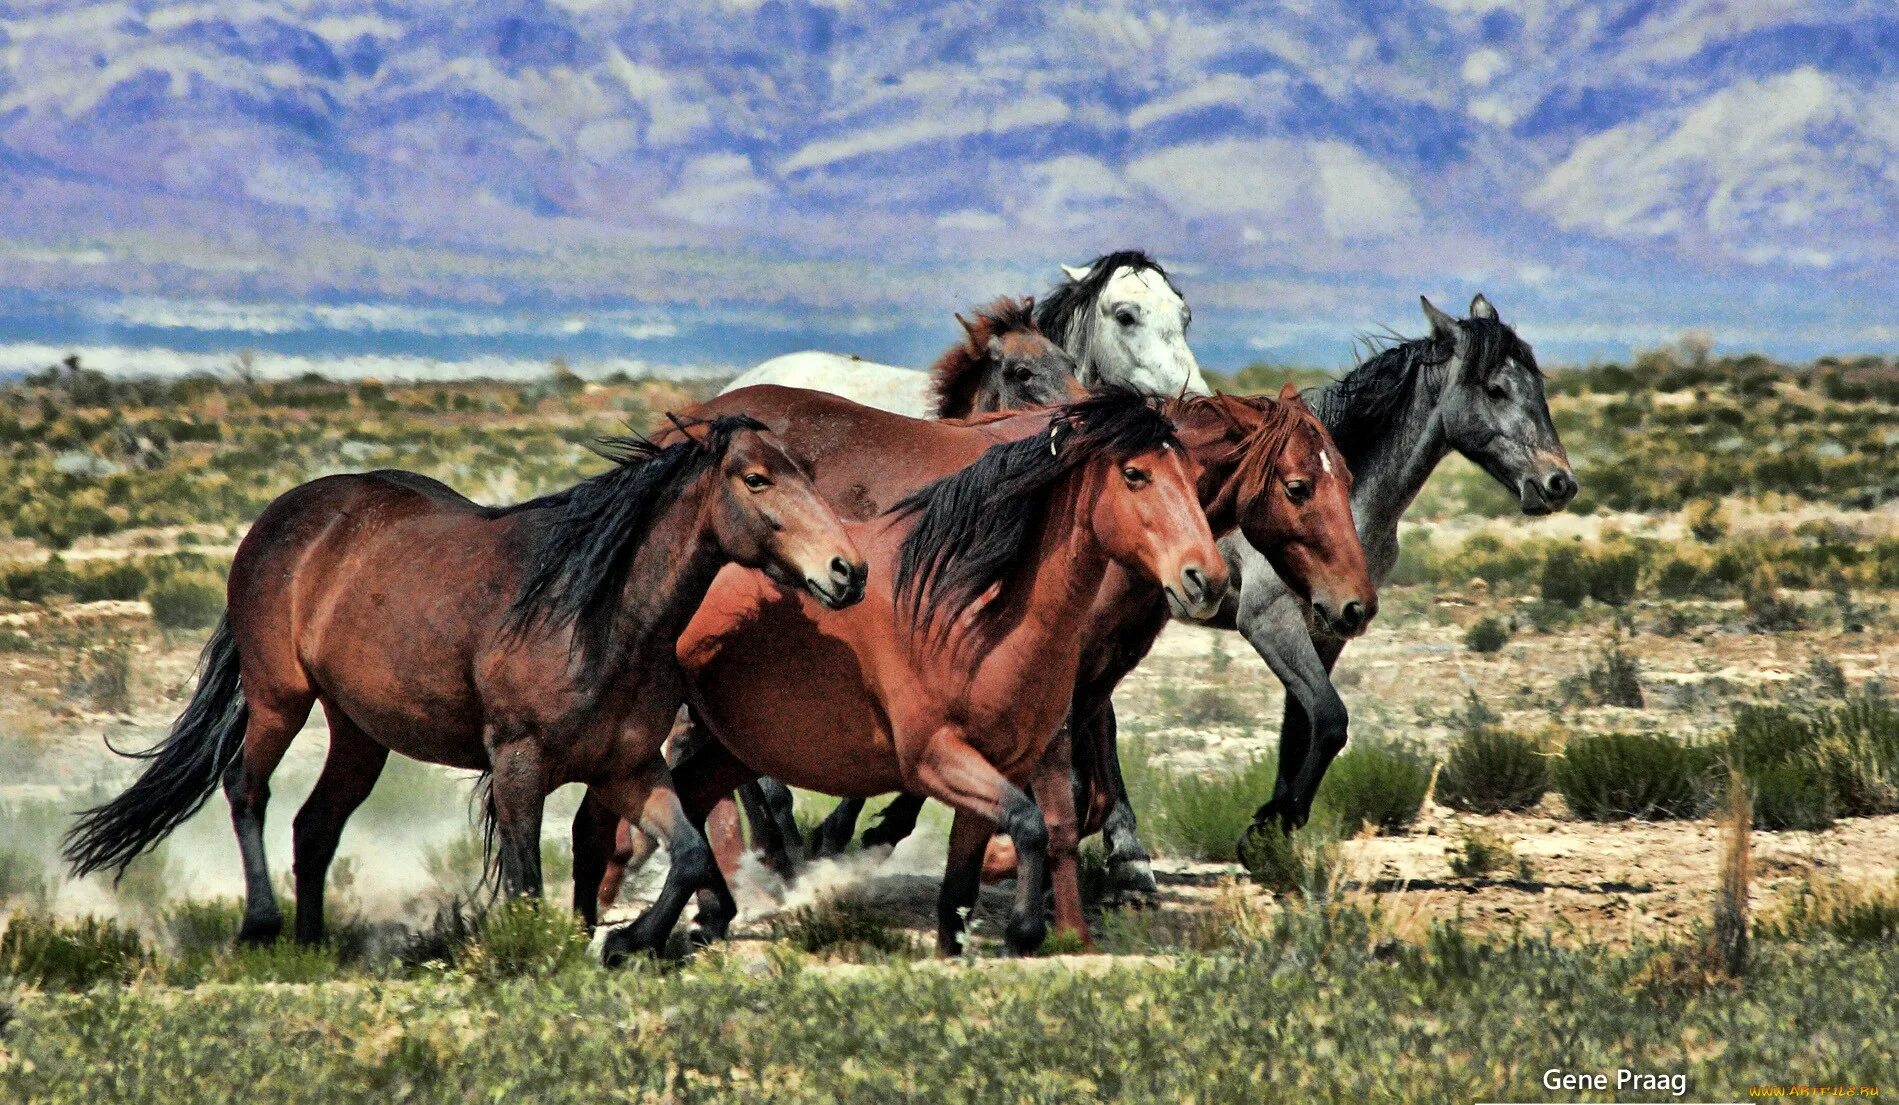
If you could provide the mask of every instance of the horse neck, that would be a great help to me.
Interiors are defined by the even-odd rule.
[[[1402,409],[1379,433],[1347,435],[1353,451],[1340,450],[1353,475],[1352,508],[1361,537],[1369,546],[1375,541],[1395,541],[1398,523],[1437,466],[1451,452],[1436,413],[1442,385],[1433,385],[1430,374],[1424,374],[1417,382]],[[1313,408],[1336,439],[1352,414],[1341,397],[1342,383],[1335,382],[1322,390]],[[1410,371],[1423,373],[1421,366]]]
[[[979,642],[965,638],[952,642],[956,648],[973,647],[992,656],[1005,655],[1034,658],[1035,663],[1019,665],[1013,674],[1015,683],[1033,687],[1052,686],[1061,666],[1079,661],[1081,632],[1110,560],[1084,514],[1093,503],[1086,491],[1087,479],[1071,477],[1053,494],[1030,565],[1023,567],[1025,577],[1009,582],[995,601],[1004,605],[984,615],[986,624],[1003,627],[993,639]],[[1073,679],[1061,682],[1061,693],[1066,697]]]
[[[711,536],[707,516],[709,493],[717,466],[692,481],[654,520],[634,555],[620,599],[614,638],[622,646],[615,663],[648,663],[655,657],[672,658],[672,647],[704,599],[727,558]]]

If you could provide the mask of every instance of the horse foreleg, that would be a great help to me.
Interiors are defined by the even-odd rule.
[[[1286,687],[1286,709],[1281,729],[1276,781],[1273,795],[1254,815],[1255,826],[1277,820],[1286,832],[1302,826],[1309,815],[1311,799],[1326,766],[1346,742],[1348,719],[1346,709],[1330,680],[1329,665],[1310,635],[1303,611],[1291,596],[1280,593],[1252,602],[1242,596],[1238,624],[1250,643]],[[1329,655],[1336,660],[1336,647]]]
[[[388,749],[365,733],[337,709],[325,703],[330,739],[324,767],[313,789],[293,821],[293,867],[296,889],[296,939],[303,944],[316,944],[324,938],[326,878],[347,820],[370,794],[387,761]]]
[[[491,749],[490,801],[498,835],[502,893],[508,897],[540,897],[542,892],[541,853],[541,826],[547,786],[539,743],[530,739],[517,739]]]
[[[595,796],[589,787],[576,811],[572,827],[574,909],[590,928],[598,924],[601,915],[617,903],[626,874],[639,865],[633,862],[636,839],[649,855],[657,844],[652,838],[635,830]]]
[[[307,688],[272,695],[246,688],[248,719],[241,756],[231,764],[223,780],[245,876],[246,908],[237,939],[245,943],[270,943],[282,933],[283,919],[270,879],[264,840],[264,820],[270,792],[269,779],[296,735],[300,731],[315,700]]]
[[[1108,882],[1111,893],[1138,901],[1152,897],[1158,890],[1149,854],[1138,834],[1137,820],[1129,797],[1119,755],[1117,719],[1110,696],[1078,698],[1071,716],[1071,737],[1079,759],[1081,746],[1090,748],[1093,788],[1082,810],[1080,834],[1084,837],[1099,828],[1107,848]]]
[[[958,809],[953,820],[944,877],[940,888],[937,909],[937,955],[949,959],[963,953],[967,920],[972,915],[980,889],[985,851],[996,830],[995,821]]]
[[[678,762],[673,774],[685,815],[697,825],[704,826],[714,808],[737,788],[757,778],[757,774],[743,764],[720,742],[707,740]],[[714,863],[700,892],[693,941],[703,945],[723,938],[737,914],[736,902],[722,873]]]
[[[848,848],[865,802],[862,798],[844,798],[823,820],[813,831],[809,849],[815,858],[833,858],[843,854]]]
[[[946,726],[933,735],[925,744],[913,767],[905,789],[934,797],[958,810],[989,820],[1012,840],[1017,850],[1017,897],[1005,934],[1012,949],[1025,954],[1040,946],[1046,934],[1046,921],[1041,896],[1045,881],[1048,831],[1041,811],[1027,794],[1001,774],[952,727]]]
[[[1058,931],[1067,931],[1079,936],[1084,951],[1095,951],[1084,915],[1080,893],[1077,857],[1079,837],[1075,804],[1070,729],[1065,725],[1055,736],[1034,775],[1032,789],[1046,826],[1049,881],[1053,891],[1055,924]]]
[[[790,881],[804,862],[804,846],[795,821],[793,797],[788,787],[774,780],[760,778],[739,788],[737,793],[751,827],[753,848],[767,865],[782,878]],[[721,832],[716,823],[719,812],[725,807],[722,802],[708,819],[708,836]],[[732,822],[731,845],[735,858],[741,844],[736,835],[736,822]],[[721,867],[730,879],[734,869],[725,863],[722,856]],[[720,851],[719,842],[715,839],[715,851]]]
[[[657,952],[662,950],[692,894],[717,871],[709,843],[685,813],[664,762],[653,760],[632,775],[596,784],[591,790],[624,819],[636,822],[642,830],[666,843],[671,863],[663,889],[655,902],[633,922],[609,934],[603,949],[607,963],[614,966],[635,952]]]
[[[909,836],[914,830],[925,801],[922,796],[906,793],[900,794],[885,806],[874,823],[864,831],[863,842],[866,847],[894,846]]]

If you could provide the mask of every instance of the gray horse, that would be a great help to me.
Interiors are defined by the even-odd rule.
[[[1382,587],[1398,559],[1398,522],[1439,462],[1454,451],[1472,460],[1517,496],[1526,516],[1561,510],[1578,488],[1551,418],[1534,354],[1481,293],[1472,300],[1469,318],[1458,321],[1421,299],[1432,332],[1422,339],[1391,342],[1344,378],[1305,394],[1306,402],[1327,426],[1354,475],[1353,509],[1374,581]],[[1347,741],[1348,714],[1329,676],[1345,642],[1314,627],[1303,605],[1259,553],[1236,534],[1221,543],[1237,582],[1213,625],[1240,630],[1287,688],[1275,792],[1255,815],[1256,827],[1275,821],[1287,831],[1304,825],[1325,770]],[[1110,767],[1119,793],[1104,829],[1114,889],[1140,893],[1156,889],[1117,762]],[[1075,747],[1112,747],[1116,723],[1110,694],[1132,663],[1091,685],[1078,687],[1071,714]],[[912,829],[920,801],[902,796],[863,834],[866,845],[893,844]],[[857,809],[846,806],[819,828],[815,843],[821,855],[848,841]]]

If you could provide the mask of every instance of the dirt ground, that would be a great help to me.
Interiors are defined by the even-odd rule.
[[[1400,740],[1439,749],[1450,733],[1444,719],[1473,688],[1512,726],[1590,731],[1620,729],[1692,734],[1718,730],[1736,700],[1800,693],[1814,657],[1830,658],[1851,682],[1899,677],[1899,620],[1885,600],[1862,633],[1819,628],[1777,635],[1740,631],[1720,604],[1698,603],[1697,626],[1671,636],[1652,629],[1661,612],[1640,605],[1625,612],[1632,631],[1604,612],[1555,633],[1520,629],[1501,652],[1480,656],[1460,644],[1466,626],[1485,614],[1511,618],[1522,601],[1491,596],[1480,586],[1457,595],[1393,589],[1372,632],[1348,649],[1337,677],[1353,713],[1354,740]],[[1428,804],[1418,824],[1404,835],[1355,839],[1344,844],[1345,893],[1374,896],[1384,914],[1402,925],[1455,917],[1483,930],[1546,929],[1587,941],[1615,941],[1687,928],[1708,916],[1721,842],[1713,821],[1596,824],[1568,818],[1553,795],[1533,814],[1480,817]],[[197,640],[157,634],[139,603],[98,603],[51,612],[0,610],[0,625],[66,646],[0,653],[0,797],[50,794],[127,777],[125,764],[106,753],[102,737],[137,748],[160,737],[190,688]],[[1116,698],[1126,728],[1143,732],[1154,755],[1182,770],[1218,770],[1271,750],[1280,710],[1279,686],[1237,635],[1173,625]],[[893,854],[857,853],[785,887],[759,868],[741,889],[741,935],[763,936],[775,915],[848,887],[922,934],[931,931],[944,838],[927,826]],[[1899,817],[1843,820],[1825,833],[1756,833],[1754,908],[1764,910],[1811,875],[1878,879],[1899,871]],[[1271,895],[1235,881],[1235,866],[1160,860],[1161,893],[1145,913],[1178,919],[1240,894],[1270,909]],[[136,706],[129,716],[94,713],[66,689],[88,641],[130,640]],[[1565,702],[1565,686],[1615,638],[1637,657],[1648,702],[1640,711]],[[1524,875],[1470,880],[1452,875],[1448,857],[1466,831],[1477,827],[1500,836],[1527,865]],[[326,742],[315,718],[282,770],[313,774]],[[977,931],[999,932],[1010,901],[1007,886],[986,891]],[[271,812],[285,826],[298,796],[286,794]],[[344,855],[376,849],[379,842],[345,837]]]

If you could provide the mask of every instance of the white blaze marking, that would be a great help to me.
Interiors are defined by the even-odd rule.
[[[1320,454],[1320,460],[1322,469],[1325,474],[1329,474],[1333,471],[1329,459],[1329,454],[1322,450]]]

